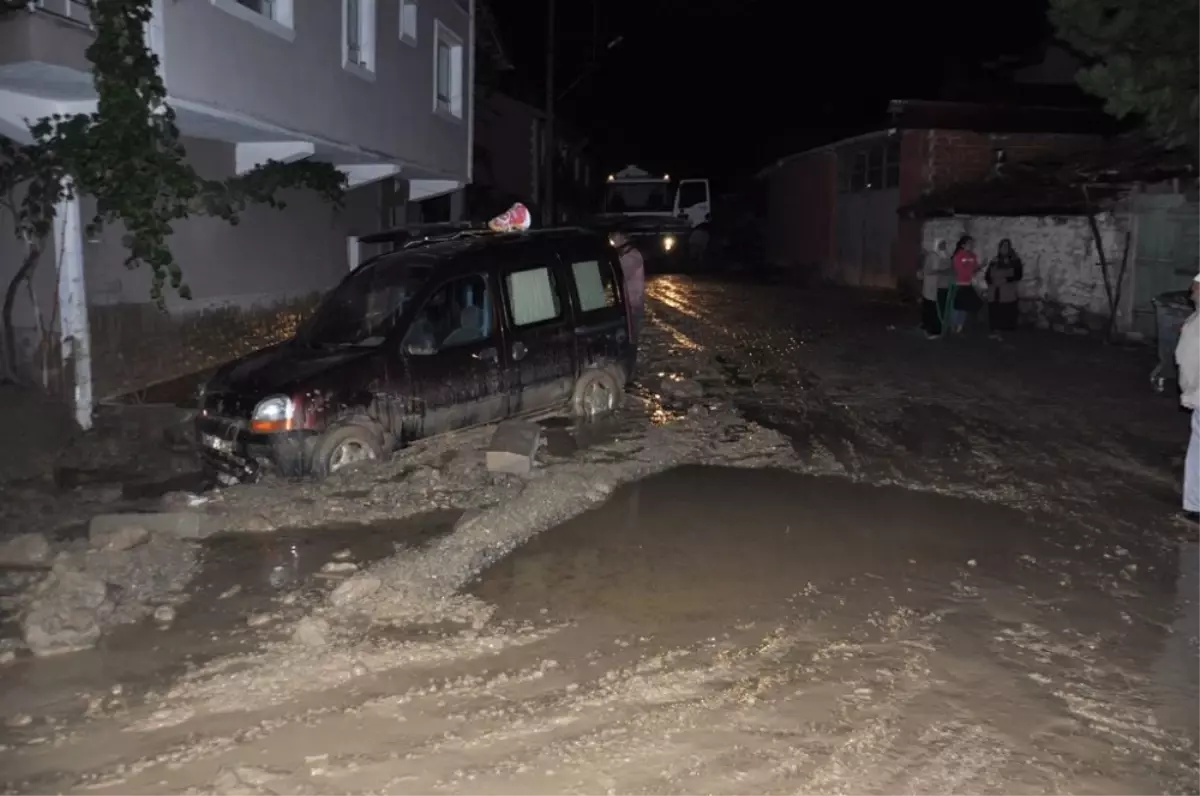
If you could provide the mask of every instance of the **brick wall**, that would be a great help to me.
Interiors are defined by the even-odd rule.
[[[1005,150],[1007,163],[1027,161],[1060,152],[1078,149],[1099,141],[1101,137],[1089,135],[1035,133],[1003,134],[945,130],[927,130],[917,133],[921,142],[920,157],[922,165],[918,184],[922,193],[941,190],[956,184],[983,179],[990,173],[996,162],[996,150]]]

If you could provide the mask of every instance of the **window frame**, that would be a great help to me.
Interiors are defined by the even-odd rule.
[[[902,141],[897,135],[889,138],[885,145],[884,160],[884,188],[890,189],[899,187],[901,177],[902,147]]]
[[[561,324],[567,319],[567,308],[562,289],[562,276],[559,272],[559,264],[556,260],[543,263],[515,265],[504,269],[501,280],[504,300],[504,310],[507,326],[515,333],[521,333]],[[517,324],[513,312],[513,300],[510,278],[513,274],[545,269],[549,275],[551,291],[557,306],[557,313],[554,317],[527,324]]]
[[[399,40],[411,46],[417,46],[419,41],[419,27],[420,13],[419,0],[399,0],[398,32]]]
[[[884,163],[885,155],[884,147],[877,143],[867,148],[866,191],[882,190],[884,183],[885,167]]]
[[[866,151],[860,149],[853,152],[852,156],[853,160],[851,175],[849,193],[858,193],[866,190],[868,162]]]
[[[432,54],[433,66],[432,103],[434,113],[451,121],[462,122],[465,114],[465,58],[466,54],[461,37],[439,20],[435,20]],[[439,94],[439,85],[442,72],[440,66],[439,54],[443,46],[447,47],[450,53],[448,83],[448,95],[444,107]]]
[[[594,256],[582,254],[571,258],[567,265],[571,279],[574,304],[582,318],[590,319],[594,316],[608,314],[621,309],[623,304],[622,285],[623,280],[619,269],[609,257],[598,253]],[[603,284],[605,268],[612,282],[613,303],[589,309],[584,308],[575,267],[589,263],[595,263]]]
[[[377,9],[376,0],[342,0],[342,61],[343,69],[367,81],[374,81],[376,66],[376,51]],[[350,36],[351,27],[350,12],[351,3],[355,3],[358,10],[358,60],[352,60]]]
[[[270,0],[272,13],[268,16],[236,0],[210,0],[212,6],[228,14],[289,42],[295,40],[294,19],[294,0]]]

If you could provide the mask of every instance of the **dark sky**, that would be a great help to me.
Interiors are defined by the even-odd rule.
[[[681,176],[729,177],[756,170],[772,158],[886,124],[885,105],[892,98],[935,99],[949,74],[1005,53],[1028,50],[1046,37],[1045,0],[917,0],[913,2],[835,2],[823,4],[818,14],[814,4],[785,0],[557,0],[556,77],[559,93],[587,73],[559,103],[559,111],[593,140],[608,169],[631,163]],[[508,53],[517,70],[509,76],[526,84],[531,101],[544,102],[547,0],[491,0]]]

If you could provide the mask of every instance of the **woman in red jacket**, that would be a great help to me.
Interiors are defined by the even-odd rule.
[[[952,258],[952,262],[955,278],[954,306],[951,319],[953,332],[961,333],[968,317],[978,311],[981,305],[980,297],[975,289],[972,281],[979,268],[979,260],[973,250],[975,241],[970,236],[964,235],[959,239]]]

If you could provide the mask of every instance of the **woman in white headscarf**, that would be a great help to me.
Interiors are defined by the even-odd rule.
[[[919,275],[922,283],[922,318],[921,325],[929,339],[935,339],[941,336],[943,329],[943,315],[951,277],[951,263],[946,240],[940,238],[935,241],[932,249],[924,253],[923,260]]]

